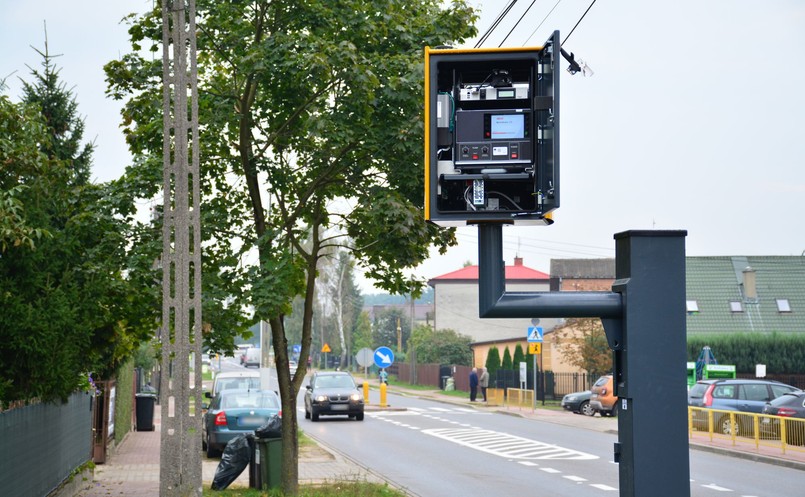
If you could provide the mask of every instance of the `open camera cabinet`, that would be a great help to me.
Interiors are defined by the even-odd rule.
[[[488,223],[522,225],[552,225],[551,212],[559,206],[559,77],[557,56],[560,52],[559,34],[556,30],[543,47],[460,49],[438,47],[425,49],[425,208],[427,220],[445,227]]]

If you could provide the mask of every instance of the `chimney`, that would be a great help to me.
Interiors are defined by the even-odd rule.
[[[756,271],[749,266],[742,271],[743,275],[743,289],[744,297],[745,301],[750,302],[757,302],[756,275]]]
[[[519,257],[516,256],[514,259],[514,266],[523,266],[523,258]]]

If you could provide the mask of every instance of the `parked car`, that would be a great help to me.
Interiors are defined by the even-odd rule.
[[[223,372],[216,375],[213,381],[212,391],[208,393],[208,398],[212,398],[222,391],[232,389],[260,389],[260,379],[259,372],[255,371],[233,371],[231,372]]]
[[[590,406],[603,416],[613,416],[617,414],[617,402],[618,398],[614,395],[614,381],[612,375],[604,375],[598,379],[591,389]]]
[[[767,403],[762,411],[764,415],[770,415],[760,420],[760,430],[765,438],[779,439],[781,435],[781,423],[785,422],[786,442],[791,445],[805,445],[805,391],[797,391],[783,394]]]
[[[298,367],[298,363],[294,360],[290,360],[289,362],[289,366],[290,376],[294,376]]]
[[[357,385],[351,375],[347,372],[318,372],[313,374],[304,394],[305,409],[305,418],[314,421],[318,421],[320,415],[346,415],[359,421],[364,420],[364,401],[363,396],[359,389],[362,385]]]
[[[214,397],[202,420],[202,449],[206,451],[207,457],[215,457],[220,456],[227,443],[238,435],[245,434],[253,434],[254,430],[261,427],[274,415],[281,415],[281,404],[278,396],[274,391],[236,389],[238,390],[224,390]]]
[[[589,416],[594,416],[596,411],[590,404],[590,398],[593,393],[589,390],[571,393],[564,396],[561,402],[561,406],[566,410],[579,414],[583,414]]]
[[[699,381],[691,387],[688,393],[688,406],[706,408],[693,410],[692,415],[693,427],[702,430],[707,430],[709,413],[706,409],[712,409],[722,411],[731,411],[739,413],[761,413],[766,403],[786,393],[797,391],[795,387],[774,381],[750,379],[713,379]],[[739,416],[731,420],[730,413],[719,412],[713,413],[713,431],[731,436],[734,428],[736,435],[749,435],[753,433],[754,422],[750,416]]]

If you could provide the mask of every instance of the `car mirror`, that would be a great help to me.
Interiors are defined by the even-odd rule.
[[[357,390],[358,389],[362,389],[364,384],[362,383],[360,383],[356,385]]]
[[[211,392],[207,391],[208,392],[204,392],[204,397],[211,400],[212,396]]]
[[[312,390],[312,387],[309,383],[307,386],[306,384],[306,389],[308,390]]]

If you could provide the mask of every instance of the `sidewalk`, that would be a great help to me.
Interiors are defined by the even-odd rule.
[[[161,407],[156,405],[154,415],[155,430],[151,432],[137,431],[130,432],[108,458],[106,463],[97,465],[94,472],[94,480],[86,485],[86,489],[77,494],[81,497],[107,497],[124,495],[128,497],[155,497],[159,495]],[[320,446],[309,449],[300,449],[299,460],[299,481],[301,485],[319,483],[327,481],[352,480],[386,482],[368,470],[355,464],[329,448]],[[202,454],[202,480],[204,488],[210,488],[220,459],[208,459]],[[247,488],[249,484],[249,469],[248,466],[229,488]]]

